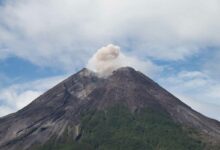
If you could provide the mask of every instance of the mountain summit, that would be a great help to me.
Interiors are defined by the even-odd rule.
[[[100,78],[93,72],[87,69],[84,69],[63,81],[36,99],[30,104],[24,108],[13,114],[0,118],[0,150],[27,150],[34,149],[39,150],[54,149],[85,149],[95,149],[100,150],[109,149],[131,149],[168,150],[209,149],[218,149],[214,146],[220,144],[220,122],[210,119],[195,111],[171,94],[145,75],[129,67],[124,67],[115,71],[109,76],[105,78]]]

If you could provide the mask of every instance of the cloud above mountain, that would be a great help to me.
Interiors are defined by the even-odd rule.
[[[0,53],[2,57],[15,56],[26,59],[35,64],[42,66],[49,66],[67,70],[76,66],[81,67],[94,52],[100,47],[109,43],[113,43],[120,44],[121,47],[125,48],[129,47],[129,53],[140,58],[147,57],[166,60],[180,60],[198,53],[202,48],[211,46],[220,47],[220,35],[215,31],[220,31],[220,22],[218,18],[220,11],[219,0],[197,0],[193,1],[187,0],[164,0],[162,3],[154,0],[140,0],[136,1],[128,0],[124,1],[112,0],[96,0],[92,1],[86,0],[65,0],[61,1],[57,0],[9,0],[4,2],[0,8],[0,47],[6,52]]]
[[[0,91],[6,90],[10,93],[12,85],[6,86],[5,80],[12,80],[11,75],[17,73],[13,72],[13,68],[7,70],[1,68],[2,62],[8,69],[8,58],[15,58],[23,60],[40,68],[52,68],[63,73],[71,73],[85,66],[90,58],[96,53],[99,48],[108,44],[113,43],[120,46],[127,65],[132,66],[152,77],[167,88],[172,87],[171,91],[189,99],[194,99],[208,102],[212,99],[218,108],[219,100],[220,70],[219,52],[220,46],[220,21],[219,17],[220,11],[220,0],[165,0],[161,1],[157,0],[70,0],[4,0],[0,2],[0,78],[2,79],[0,83]],[[0,95],[0,111],[8,112],[16,107],[4,108],[2,106],[11,96],[4,97]],[[194,78],[186,79],[183,75],[187,72],[191,72]],[[14,96],[21,97],[26,95],[21,93],[15,92]],[[27,71],[23,68],[23,74],[31,74],[31,71]],[[23,92],[31,91],[37,91],[30,87]],[[201,77],[198,72],[207,77],[205,78]],[[200,110],[205,112],[203,108],[196,107]],[[212,116],[214,116],[216,111],[212,111]],[[155,78],[156,74],[161,77]],[[203,90],[200,93],[197,89]],[[209,87],[204,90],[204,86]],[[19,88],[12,90],[17,91]]]
[[[162,69],[158,66],[154,65],[153,63],[148,60],[142,61],[134,57],[129,56],[131,57],[125,55],[121,52],[120,47],[112,44],[110,44],[108,45],[97,50],[97,51],[88,62],[87,67],[89,69],[95,72],[100,76],[102,77],[106,77],[112,74],[112,72],[121,67],[125,67],[129,66],[134,68],[147,74],[150,75],[160,72]]]
[[[8,87],[0,89],[0,117],[16,111],[22,108],[27,105],[47,90],[54,86],[61,81],[67,77],[65,76],[57,76],[53,77],[50,77],[28,82],[26,83],[14,84]]]

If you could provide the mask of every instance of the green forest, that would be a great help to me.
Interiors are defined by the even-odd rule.
[[[115,106],[104,111],[89,111],[82,115],[81,126],[81,135],[78,139],[74,140],[67,134],[65,136],[65,140],[62,140],[62,142],[50,142],[40,147],[36,148],[36,150],[202,150],[205,146],[202,142],[193,137],[197,134],[195,130],[189,129],[184,129],[179,125],[172,121],[168,114],[162,112],[154,111],[150,109],[145,108],[136,112],[132,113],[124,106]]]

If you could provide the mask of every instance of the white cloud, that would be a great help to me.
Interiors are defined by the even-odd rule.
[[[21,57],[39,65],[55,67],[67,69],[82,66],[96,49],[108,43],[116,42],[126,47],[128,44],[132,54],[142,58],[148,56],[161,59],[176,60],[182,59],[198,52],[199,48],[203,48],[209,46],[220,46],[220,35],[216,32],[220,30],[220,23],[219,19],[220,7],[218,0],[196,0],[192,1],[188,0],[165,0],[161,1],[155,0],[140,0],[136,1],[130,0],[92,0],[61,0],[8,0],[5,5],[0,7],[0,45],[6,46],[8,54]]]
[[[0,48],[1,52],[0,50],[0,60],[5,59],[3,58],[7,58],[8,54],[7,54],[6,50],[5,50],[2,48]]]
[[[112,44],[110,44],[108,45],[97,50],[97,51],[89,60],[87,66],[90,70],[92,70],[102,77],[105,77],[111,75],[113,71],[121,67],[128,67],[126,66],[132,67],[139,71],[141,71],[147,74],[148,75],[152,75],[158,73],[162,70],[162,68],[152,63],[152,62],[148,60],[142,61],[144,60],[140,60],[134,57],[126,56],[120,49],[120,47]]]
[[[219,94],[220,87],[220,83],[210,78],[209,76],[202,72],[196,71],[184,71],[177,74],[167,78],[163,78],[159,80],[159,84],[160,82],[164,87],[170,91],[184,102],[190,106],[194,109],[210,117],[220,120],[219,114],[220,110],[220,92]]]
[[[6,88],[0,90],[0,116],[4,116],[5,115],[16,111],[22,108],[28,104],[47,90],[51,88],[56,84],[65,78],[65,76],[56,76],[58,77],[53,77],[42,79],[21,84],[19,84],[11,85],[10,87]]]
[[[204,115],[209,117],[212,118],[216,119],[220,121],[220,115],[219,117],[220,111],[220,105],[218,105],[202,101],[194,99],[193,98],[189,96],[189,97],[185,95],[181,95],[180,93],[175,93],[176,96],[185,103],[191,107],[195,110],[196,110]]]
[[[206,62],[205,61],[203,65],[202,63],[203,70],[205,73],[209,75],[213,78],[217,80],[220,80],[220,63],[219,65],[220,61],[219,62],[220,58],[220,49],[218,48],[214,49],[216,50],[211,50],[207,53],[212,56],[209,56]]]
[[[7,106],[0,106],[0,117],[3,116],[7,115],[15,111],[16,110],[14,110],[11,108]]]

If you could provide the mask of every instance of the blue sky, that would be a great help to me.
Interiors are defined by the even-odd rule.
[[[139,0],[135,1],[131,0],[122,1],[114,0],[71,0],[5,0],[0,2],[0,116],[8,114],[22,108],[38,96],[69,75],[74,73],[87,65],[88,61],[96,51],[97,49],[110,43],[120,46],[121,50],[124,55],[134,59],[136,68],[152,78],[183,101],[198,111],[210,117],[220,120],[220,49],[220,21],[219,17],[220,11],[220,2],[217,0],[194,0],[193,2],[189,0]]]

